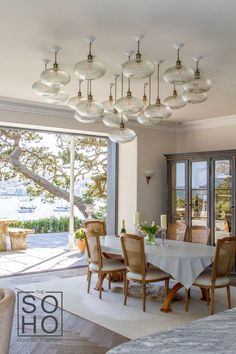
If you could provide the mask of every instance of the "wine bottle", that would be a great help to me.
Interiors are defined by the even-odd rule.
[[[125,222],[125,220],[122,220],[122,223],[121,234],[126,233]]]

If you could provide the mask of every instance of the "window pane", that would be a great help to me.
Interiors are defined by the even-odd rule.
[[[205,161],[201,162],[193,162],[192,165],[192,188],[195,189],[200,189],[207,188],[207,162]]]
[[[231,160],[219,160],[215,162],[215,241],[220,238],[226,237],[230,235],[231,229]]]
[[[186,181],[185,172],[185,163],[183,162],[178,162],[173,164],[172,165],[172,188],[180,189],[184,189],[185,187],[185,179]]]
[[[186,194],[184,190],[172,190],[172,217],[173,223],[177,221],[178,220],[182,220],[182,222],[185,218],[185,202]]]

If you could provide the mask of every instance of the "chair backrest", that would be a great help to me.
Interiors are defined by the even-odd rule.
[[[185,241],[186,237],[187,227],[187,225],[183,223],[175,223],[173,224],[169,224],[167,230],[167,238],[171,240],[184,241]]]
[[[105,223],[104,221],[96,220],[89,220],[84,222],[84,226],[86,230],[93,231],[99,235],[100,235],[104,236],[106,233],[105,227]]]
[[[88,257],[89,262],[92,263],[96,263],[98,264],[100,269],[102,268],[102,253],[101,249],[100,240],[101,235],[93,231],[87,230],[85,232],[85,241]]]
[[[227,276],[229,275],[232,269],[233,263],[235,258],[236,248],[236,236],[232,237],[227,237],[222,239],[218,239],[217,241],[216,250],[212,271],[212,280],[214,281],[216,277],[220,277]]]
[[[188,238],[189,242],[206,244],[207,246],[210,242],[210,228],[209,228],[206,226],[193,226],[188,228]]]
[[[145,253],[144,250],[144,237],[130,234],[122,234],[121,236],[121,240],[124,258],[126,266],[128,271],[135,273],[138,273],[142,275],[142,277],[145,277],[146,271]]]

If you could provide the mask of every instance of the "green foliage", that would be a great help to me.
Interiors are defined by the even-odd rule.
[[[104,220],[106,215],[107,210],[106,206],[99,206],[99,208],[93,213],[95,218],[97,219]]]
[[[84,240],[85,238],[85,233],[83,229],[81,228],[79,228],[75,233],[75,238],[78,240]]]
[[[153,224],[149,224],[146,222],[142,223],[141,222],[139,226],[140,228],[140,229],[143,233],[155,235],[159,229],[159,226],[153,222],[151,223]]]
[[[10,226],[14,227],[23,228],[34,229],[36,234],[47,233],[54,233],[65,232],[69,231],[69,217],[61,217],[59,218],[51,217],[49,218],[44,218],[36,220],[23,221],[19,221]],[[75,221],[74,225],[75,229],[76,229],[80,228],[81,224],[81,220],[76,217],[75,216]]]

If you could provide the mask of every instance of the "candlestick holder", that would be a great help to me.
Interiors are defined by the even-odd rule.
[[[161,241],[162,241],[160,246],[163,247],[168,247],[168,244],[164,241],[166,241],[167,231],[167,229],[162,228],[160,229],[161,235]]]

